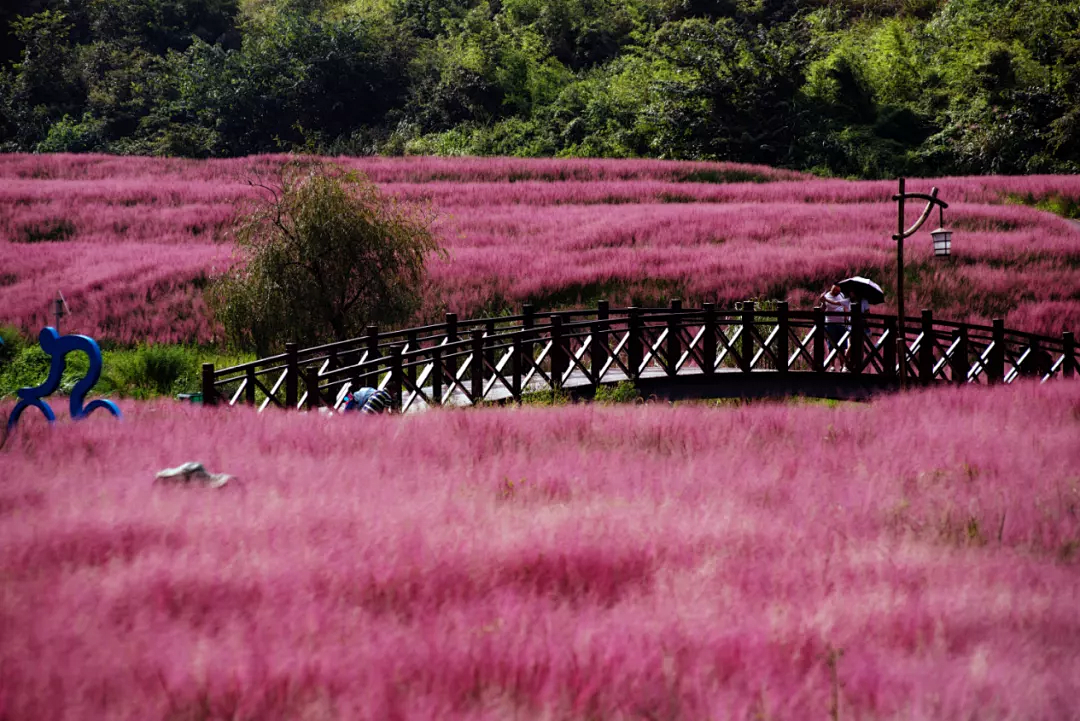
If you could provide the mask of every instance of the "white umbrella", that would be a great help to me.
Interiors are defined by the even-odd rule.
[[[881,304],[884,300],[884,293],[881,287],[873,281],[867,278],[859,276],[855,276],[842,280],[838,284],[847,295],[855,294],[870,304]]]

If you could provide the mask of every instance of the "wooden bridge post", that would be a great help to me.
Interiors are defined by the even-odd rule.
[[[365,332],[367,340],[366,344],[368,353],[367,358],[368,361],[381,357],[378,349],[379,343],[379,331],[377,325],[368,325]]]
[[[954,347],[953,354],[949,361],[950,369],[951,379],[954,384],[965,384],[967,381],[967,376],[970,368],[968,356],[968,335],[966,326],[956,329],[953,333],[953,343]]]
[[[407,334],[407,343],[408,353],[419,360],[419,350],[418,337],[416,331],[409,331]],[[417,366],[413,365],[406,371],[410,381],[415,385],[417,378]]]
[[[790,329],[789,306],[788,302],[784,301],[780,301],[777,305],[777,339],[776,354],[778,362],[776,371],[783,374],[787,372],[790,355]]]
[[[318,369],[314,366],[307,366],[304,370],[304,380],[306,393],[305,406],[308,410],[314,409],[322,405],[318,387]]]
[[[713,376],[715,372],[717,349],[717,329],[714,303],[703,303],[704,321],[704,332],[702,338],[702,356],[703,366],[702,371],[707,378]]]
[[[493,373],[496,366],[496,352],[494,348],[496,344],[495,337],[496,332],[494,319],[488,319],[485,325],[485,334],[488,339],[486,342],[486,349],[484,352],[484,360],[487,366],[491,368]]]
[[[256,377],[255,369],[253,366],[249,366],[246,370],[245,375],[245,402],[250,405],[255,406]]]
[[[1077,365],[1075,357],[1075,344],[1073,332],[1065,331],[1062,335],[1063,352],[1062,373],[1063,377],[1072,378],[1076,370]]]
[[[627,363],[630,373],[630,380],[635,381],[639,380],[642,361],[642,330],[639,309],[632,305],[628,308],[627,329],[628,336],[627,349]]]
[[[285,406],[289,409],[296,409],[298,405],[300,373],[298,359],[298,345],[294,342],[286,343],[286,368],[285,389],[286,397]]]
[[[1030,360],[1027,364],[1028,368],[1024,368],[1025,364],[1019,364],[1018,370],[1021,375],[1035,374],[1031,372],[1031,369],[1037,367],[1037,360],[1040,350],[1037,336],[1031,335],[1029,338],[1027,353]],[[1023,357],[1023,352],[1020,357]]]
[[[607,360],[608,352],[607,340],[608,336],[606,322],[609,317],[609,306],[607,300],[599,300],[597,306],[597,320],[592,324],[591,333],[590,367],[593,385],[600,383],[601,378],[601,372]]]
[[[446,343],[449,345],[458,341],[457,326],[457,313],[448,313],[445,315],[446,335]],[[451,377],[456,377],[457,369],[457,359],[452,357],[444,359],[444,366],[448,371]],[[451,350],[447,352],[451,355],[457,351]]]
[[[1004,378],[1005,356],[1004,323],[1002,319],[993,319],[992,324],[992,340],[993,346],[991,349],[986,370],[988,382],[992,384],[1001,382]]]
[[[511,393],[514,401],[520,402],[522,395],[522,370],[524,357],[523,342],[524,331],[517,331],[512,335],[511,378]]]
[[[388,389],[391,397],[391,409],[395,411],[400,411],[403,403],[403,355],[404,347],[401,345],[395,345],[390,350],[390,376],[388,385]]]
[[[442,350],[440,346],[434,345],[430,350],[432,361],[431,384],[432,384],[431,399],[434,404],[438,405],[442,405],[442,387],[444,375],[442,356]]]
[[[484,334],[482,330],[476,328],[471,335],[471,358],[470,377],[471,383],[470,388],[471,402],[476,403],[483,399],[484,371]]]
[[[677,373],[677,366],[681,353],[681,346],[679,332],[681,325],[681,319],[676,315],[682,312],[682,299],[671,299],[669,309],[669,318],[667,324],[666,363],[666,372],[669,377],[674,377]]]
[[[918,361],[919,373],[919,378],[922,385],[928,385],[933,381],[934,355],[934,349],[936,338],[934,334],[932,309],[922,309],[921,324],[922,341],[920,348]]]
[[[212,406],[217,404],[216,390],[214,385],[215,367],[213,363],[202,363],[202,402],[204,406]]]
[[[523,352],[533,353],[534,344],[531,342],[535,337],[534,329],[535,325],[535,308],[533,304],[529,303],[525,303],[522,307],[523,320],[522,321],[522,340]],[[522,357],[522,364],[525,360],[524,354]]]
[[[562,385],[562,376],[565,371],[567,361],[565,344],[562,325],[563,318],[558,315],[552,315],[550,321],[551,346],[550,357],[551,381],[553,389],[559,389]]]
[[[851,326],[848,359],[848,370],[853,374],[857,375],[862,373],[866,337],[865,330],[866,321],[860,303],[852,305]]]
[[[898,378],[897,357],[897,319],[893,317],[885,318],[884,325],[883,341],[878,344],[882,352],[882,372],[885,377],[893,382]]]
[[[744,301],[741,319],[742,330],[741,337],[740,369],[748,374],[751,370],[751,363],[754,353],[754,344],[752,335],[752,331],[754,323],[754,308],[755,306],[753,301]]]
[[[815,306],[814,311],[813,363],[813,370],[820,373],[825,372],[825,359],[826,355],[825,332],[825,314],[823,306]]]

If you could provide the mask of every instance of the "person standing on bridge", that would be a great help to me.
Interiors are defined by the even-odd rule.
[[[840,361],[840,371],[845,370],[847,365],[846,344],[842,339],[849,329],[848,320],[851,310],[851,300],[845,296],[839,285],[833,284],[828,292],[822,294],[821,299],[824,304],[826,312],[825,321],[825,331],[831,348],[835,350],[834,367],[836,360]]]

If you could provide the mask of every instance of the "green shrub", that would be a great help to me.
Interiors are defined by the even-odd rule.
[[[157,345],[141,347],[136,355],[137,365],[145,380],[143,385],[163,394],[171,393],[176,383],[186,375],[193,375],[197,364],[197,358],[186,349],[176,346]]]
[[[550,406],[558,406],[567,405],[572,402],[569,392],[562,390],[555,390],[553,389],[523,393],[521,401],[523,405]]]
[[[11,360],[0,368],[0,398],[13,396],[19,388],[40,386],[48,377],[52,362],[51,357],[37,345],[28,345],[19,349]],[[63,394],[69,393],[76,383],[88,373],[89,361],[84,353],[70,353],[67,357],[64,372],[57,392]]]
[[[145,399],[163,395],[173,396],[178,393],[196,391],[200,388],[202,362],[213,362],[219,369],[255,360],[252,354],[230,355],[207,354],[197,348],[171,345],[155,345],[104,351],[102,373],[91,394]],[[0,347],[0,353],[9,353],[9,358],[0,357],[0,398],[13,395],[20,388],[40,385],[47,378],[52,359],[36,344],[30,345],[12,328],[0,327],[0,336],[6,344]],[[68,394],[77,382],[88,372],[89,360],[84,353],[74,352],[67,355],[65,369],[57,394]]]
[[[604,404],[633,403],[641,398],[641,394],[632,381],[625,380],[613,385],[602,385],[597,388],[594,399],[598,403]]]
[[[147,397],[155,395],[169,395],[196,385],[200,360],[197,351],[182,346],[164,345],[146,345],[131,351],[112,352],[105,359],[107,382],[119,393],[136,397]]]
[[[25,345],[25,341],[19,329],[13,326],[0,326],[0,365],[10,363],[22,349]]]
[[[50,366],[50,358],[37,346],[30,346],[21,349],[12,357],[11,361],[0,369],[0,397],[12,396],[19,388],[36,386],[40,384],[47,378]]]

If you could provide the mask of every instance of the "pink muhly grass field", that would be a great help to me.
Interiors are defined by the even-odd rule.
[[[419,323],[451,310],[468,317],[533,302],[544,308],[591,303],[604,296],[613,303],[655,305],[680,296],[690,305],[710,301],[725,305],[751,297],[786,299],[796,308],[809,308],[827,283],[855,273],[874,277],[887,289],[887,303],[874,310],[894,311],[895,233],[895,182],[824,180],[760,166],[644,160],[531,160],[500,158],[338,158],[333,161],[365,172],[389,193],[404,200],[430,202],[440,211],[437,230],[450,255],[434,261]],[[14,323],[33,335],[47,320],[50,300],[61,290],[71,306],[70,329],[118,342],[163,341],[213,342],[221,335],[208,317],[200,293],[207,280],[232,262],[228,231],[238,209],[252,193],[243,178],[283,163],[285,155],[208,161],[72,155],[0,155],[0,323]],[[911,180],[909,189],[925,191],[935,184],[950,204],[946,222],[955,232],[952,261],[936,261],[926,233],[907,241],[908,309],[932,308],[940,318],[984,322],[999,316],[1012,328],[1047,334],[1080,329],[1080,228],[1076,223],[1012,202],[1012,198],[1080,197],[1080,175]],[[910,221],[922,208],[908,207]]]
[[[938,389],[840,407],[767,404],[734,409],[588,406],[435,412],[411,417],[350,417],[203,409],[174,403],[126,404],[123,422],[100,416],[50,429],[33,417],[0,454],[0,718],[22,719],[828,719],[1077,719],[1080,687],[1080,572],[1080,385],[1065,382],[980,389]],[[154,471],[191,459],[238,478],[220,490],[155,486]]]

